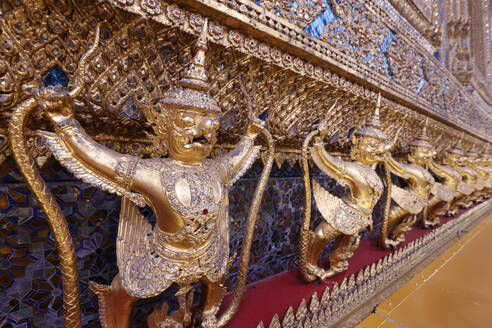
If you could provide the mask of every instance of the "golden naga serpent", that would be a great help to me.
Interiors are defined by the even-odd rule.
[[[267,156],[267,160],[262,171],[258,185],[255,191],[246,222],[245,237],[243,241],[238,268],[238,277],[236,285],[234,289],[231,302],[227,308],[218,320],[218,326],[221,327],[225,326],[232,318],[237,311],[244,293],[244,289],[247,281],[247,277],[252,239],[254,233],[255,225],[264,190],[265,190],[266,186],[274,160],[274,144],[272,136],[267,129],[261,127],[260,131],[266,139],[268,155]]]
[[[64,317],[65,327],[76,328],[82,328],[81,317],[78,274],[76,257],[71,234],[65,219],[60,208],[45,182],[40,175],[37,166],[27,148],[24,132],[26,117],[40,105],[37,99],[32,97],[17,105],[14,109],[10,119],[8,133],[13,156],[26,182],[34,194],[45,214],[55,239],[58,254],[60,261],[63,291],[63,299],[65,315]],[[99,42],[100,28],[98,24],[94,42],[90,49],[81,58],[78,69],[75,75],[74,87],[69,93],[70,97],[75,98],[80,94],[83,88],[88,59],[95,51]]]
[[[386,194],[382,224],[382,232],[380,235],[380,244],[381,246],[385,244],[385,236],[388,236],[389,224],[389,220],[391,205],[392,182],[391,177],[391,173],[387,159],[385,154],[385,159],[383,163],[384,172],[385,174]],[[403,127],[403,124],[397,131],[394,138],[394,142],[392,148],[396,142]],[[404,114],[403,121],[407,116],[407,114]]]
[[[313,281],[312,275],[308,272],[307,265],[307,258],[309,245],[311,210],[312,197],[311,190],[310,177],[308,161],[308,147],[313,137],[314,137],[321,132],[318,128],[307,135],[303,143],[301,157],[303,180],[305,191],[304,220],[301,227],[300,240],[299,267],[303,278],[307,281]]]
[[[301,227],[300,234],[299,263],[299,268],[304,279],[309,282],[314,281],[313,275],[309,273],[307,266],[307,259],[309,248],[310,236],[311,232],[310,229],[312,197],[310,177],[308,161],[309,156],[308,151],[309,145],[312,139],[319,134],[321,135],[322,130],[326,130],[327,125],[327,121],[331,112],[335,109],[341,97],[338,97],[330,108],[326,113],[324,118],[317,128],[307,135],[303,142],[301,153],[301,165],[303,177],[303,182],[305,190],[304,219]]]
[[[385,236],[389,235],[388,234],[389,224],[389,219],[391,204],[391,196],[392,186],[391,173],[389,167],[389,165],[386,160],[383,162],[385,174],[386,194],[385,204],[384,209],[384,213],[382,225],[382,232],[380,235],[380,244],[384,246],[385,240]]]
[[[267,144],[267,159],[262,171],[257,187],[255,191],[246,222],[245,235],[240,256],[238,270],[238,277],[231,301],[227,308],[218,319],[218,327],[223,327],[229,322],[236,313],[243,296],[246,283],[249,264],[250,252],[257,216],[265,188],[270,174],[274,159],[274,141],[269,131],[262,126],[257,125],[265,139]],[[250,117],[252,117],[253,109],[252,97],[246,91],[242,83],[241,76],[239,76],[239,82],[241,90],[246,97],[249,105]]]

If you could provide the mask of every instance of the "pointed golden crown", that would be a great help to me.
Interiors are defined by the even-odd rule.
[[[462,149],[461,140],[462,142],[463,133],[462,135],[459,139],[451,148],[446,150],[446,152],[453,154],[464,155],[464,153]]]
[[[209,93],[210,86],[208,80],[207,72],[205,66],[207,46],[208,20],[205,19],[200,35],[196,43],[197,51],[191,63],[178,83],[178,88],[167,93],[165,97],[160,103],[164,105],[165,110],[174,109],[179,109],[196,111],[216,115],[222,113],[215,99]]]
[[[369,136],[378,139],[382,140],[386,140],[387,138],[386,134],[382,130],[382,125],[380,119],[380,114],[381,94],[379,93],[375,110],[372,116],[369,116],[366,122],[365,126],[357,130],[356,130],[354,134],[364,136]]]
[[[476,151],[474,143],[468,150],[465,155],[468,157],[472,157],[476,158],[479,157],[478,153]]]
[[[430,139],[427,134],[428,118],[427,118],[423,129],[419,135],[408,145],[413,146],[424,147],[432,150],[433,146],[430,142]]]

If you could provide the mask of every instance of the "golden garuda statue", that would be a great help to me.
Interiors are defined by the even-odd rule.
[[[98,44],[99,28],[94,46],[81,60],[74,90],[67,92],[53,86],[32,92],[34,96],[16,107],[11,120],[11,142],[20,167],[32,187],[44,183],[29,168],[34,165],[21,156],[26,151],[16,146],[25,144],[21,133],[25,118],[31,110],[40,107],[55,127],[55,133],[44,131],[39,132],[56,158],[77,177],[92,185],[122,196],[116,251],[118,271],[110,286],[91,284],[92,290],[98,295],[102,327],[115,328],[131,327],[132,311],[137,300],[158,295],[175,282],[180,286],[177,296],[183,309],[175,316],[168,317],[166,312],[153,315],[150,325],[156,327],[187,325],[191,320],[190,312],[193,283],[201,281],[203,286],[201,310],[194,318],[195,324],[204,327],[222,327],[229,321],[237,309],[245,286],[251,242],[260,202],[273,161],[273,140],[261,121],[252,117],[238,145],[226,154],[212,159],[208,158],[215,143],[221,116],[221,110],[209,92],[210,87],[205,66],[208,28],[206,20],[196,44],[197,51],[191,63],[182,76],[178,87],[169,91],[156,108],[144,108],[147,119],[151,122],[160,145],[166,148],[169,157],[145,159],[116,152],[99,144],[88,135],[74,117],[72,101],[82,90],[84,72],[88,57]],[[216,317],[224,292],[223,284],[230,264],[229,249],[228,190],[256,159],[260,146],[255,146],[255,139],[259,133],[263,134],[269,153],[248,216],[239,267],[238,281],[231,304],[220,318]],[[70,279],[64,274],[64,290],[70,303],[66,308],[67,314],[66,324],[72,327],[80,327],[80,312],[76,298],[78,291],[77,283],[65,284]],[[63,222],[61,213],[53,213],[49,197],[42,198],[47,188],[34,188],[48,215],[59,216],[53,226]],[[140,212],[137,207],[149,205],[157,217],[154,228]],[[54,231],[62,236],[59,241],[62,248],[71,243],[69,231]],[[67,262],[62,272],[76,277],[76,264]]]
[[[459,207],[468,208],[472,205],[475,197],[474,194],[475,191],[483,189],[483,186],[480,180],[478,180],[478,173],[469,167],[468,168],[466,158],[461,146],[461,138],[450,148],[444,151],[442,158],[442,163],[452,168],[461,175],[462,181],[459,186],[458,190],[461,194],[454,200],[448,212],[448,215],[455,215]]]
[[[485,183],[485,193],[487,197],[491,194],[492,190],[492,155],[488,152],[489,150],[489,146],[487,145],[479,156],[477,157],[476,162],[477,167],[478,167],[484,171],[488,174],[488,177]]]
[[[464,181],[460,173],[452,167],[443,163],[437,163],[433,158],[429,158],[428,162],[430,170],[438,177],[442,179],[442,183],[450,188],[454,192],[454,196],[452,200],[448,202],[443,206],[438,208],[436,207],[434,214],[431,216],[454,216],[458,209],[457,203],[462,199],[473,192],[473,188]]]
[[[435,181],[432,175],[422,166],[415,163],[403,163],[395,160],[388,151],[386,155],[386,159],[390,172],[407,181],[407,186],[402,188],[393,184],[388,181],[392,202],[387,202],[384,214],[380,240],[380,246],[384,248],[395,247],[405,240],[405,235],[413,226],[417,220],[417,216],[428,204],[429,198]],[[413,157],[424,155],[419,152],[422,146],[422,142],[418,139],[409,145],[413,150]]]
[[[325,144],[323,140],[330,131],[326,119],[304,139],[302,151],[302,163],[305,194],[304,222],[301,228],[300,249],[300,257],[299,264],[301,273],[306,281],[323,280],[348,269],[348,262],[357,248],[360,240],[359,232],[368,227],[372,227],[372,212],[384,189],[383,183],[377,174],[375,170],[377,164],[385,161],[384,155],[393,145],[383,131],[379,116],[380,104],[380,96],[374,113],[367,121],[365,126],[355,131],[351,137],[352,146],[350,152],[351,161],[346,161],[331,155],[325,150]],[[316,227],[315,231],[310,231],[311,207],[311,185],[308,161],[310,155],[319,169],[342,185],[348,186],[349,192],[341,198],[332,195],[313,179],[313,192],[316,204],[324,220]],[[317,265],[318,258],[326,245],[336,237],[335,245],[330,256],[330,267],[327,271]],[[313,147],[308,146],[314,137]],[[336,104],[327,112],[327,117]]]
[[[451,188],[449,184],[434,181],[430,190],[430,196],[422,214],[422,227],[427,228],[437,226],[440,222],[439,218],[443,214],[442,210],[446,207],[448,203],[452,201],[456,194],[455,190]],[[431,143],[427,133],[427,121],[422,131],[409,145],[408,162],[424,167],[428,172],[432,165],[432,160],[436,153],[436,151]],[[444,181],[448,181],[450,180],[445,178]]]
[[[489,178],[489,173],[487,170],[487,168],[481,165],[479,156],[476,152],[472,146],[466,154],[465,152],[465,157],[466,165],[470,168],[476,173],[477,179],[477,186],[476,191],[474,197],[474,201],[477,203],[482,202],[488,194],[488,190],[492,187],[491,181]]]

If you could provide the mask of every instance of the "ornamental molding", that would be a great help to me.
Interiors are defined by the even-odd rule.
[[[391,4],[398,12],[402,16],[409,22],[436,47],[440,45],[442,38],[442,24],[440,24],[439,5],[438,0],[388,0]]]

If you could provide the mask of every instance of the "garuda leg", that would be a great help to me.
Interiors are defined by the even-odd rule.
[[[206,278],[202,279],[202,289],[201,300],[200,309],[201,307],[200,315],[201,327],[206,328],[213,328],[218,327],[218,324],[216,315],[218,311],[224,295],[224,288],[223,284],[225,279],[224,275],[219,281],[213,282]]]
[[[102,285],[92,282],[90,284],[91,290],[98,296],[100,313],[100,320],[103,328],[132,328],[133,311],[137,300],[137,298],[130,296],[123,288],[119,275],[116,275],[113,280],[110,286]]]
[[[314,232],[310,232],[310,240],[308,252],[308,269],[309,273],[313,276],[313,281],[317,277],[322,280],[323,280],[335,274],[331,269],[328,271],[321,268],[317,265],[318,258],[325,247],[330,241],[339,236],[343,234],[338,231],[326,222],[321,222],[318,226]]]

